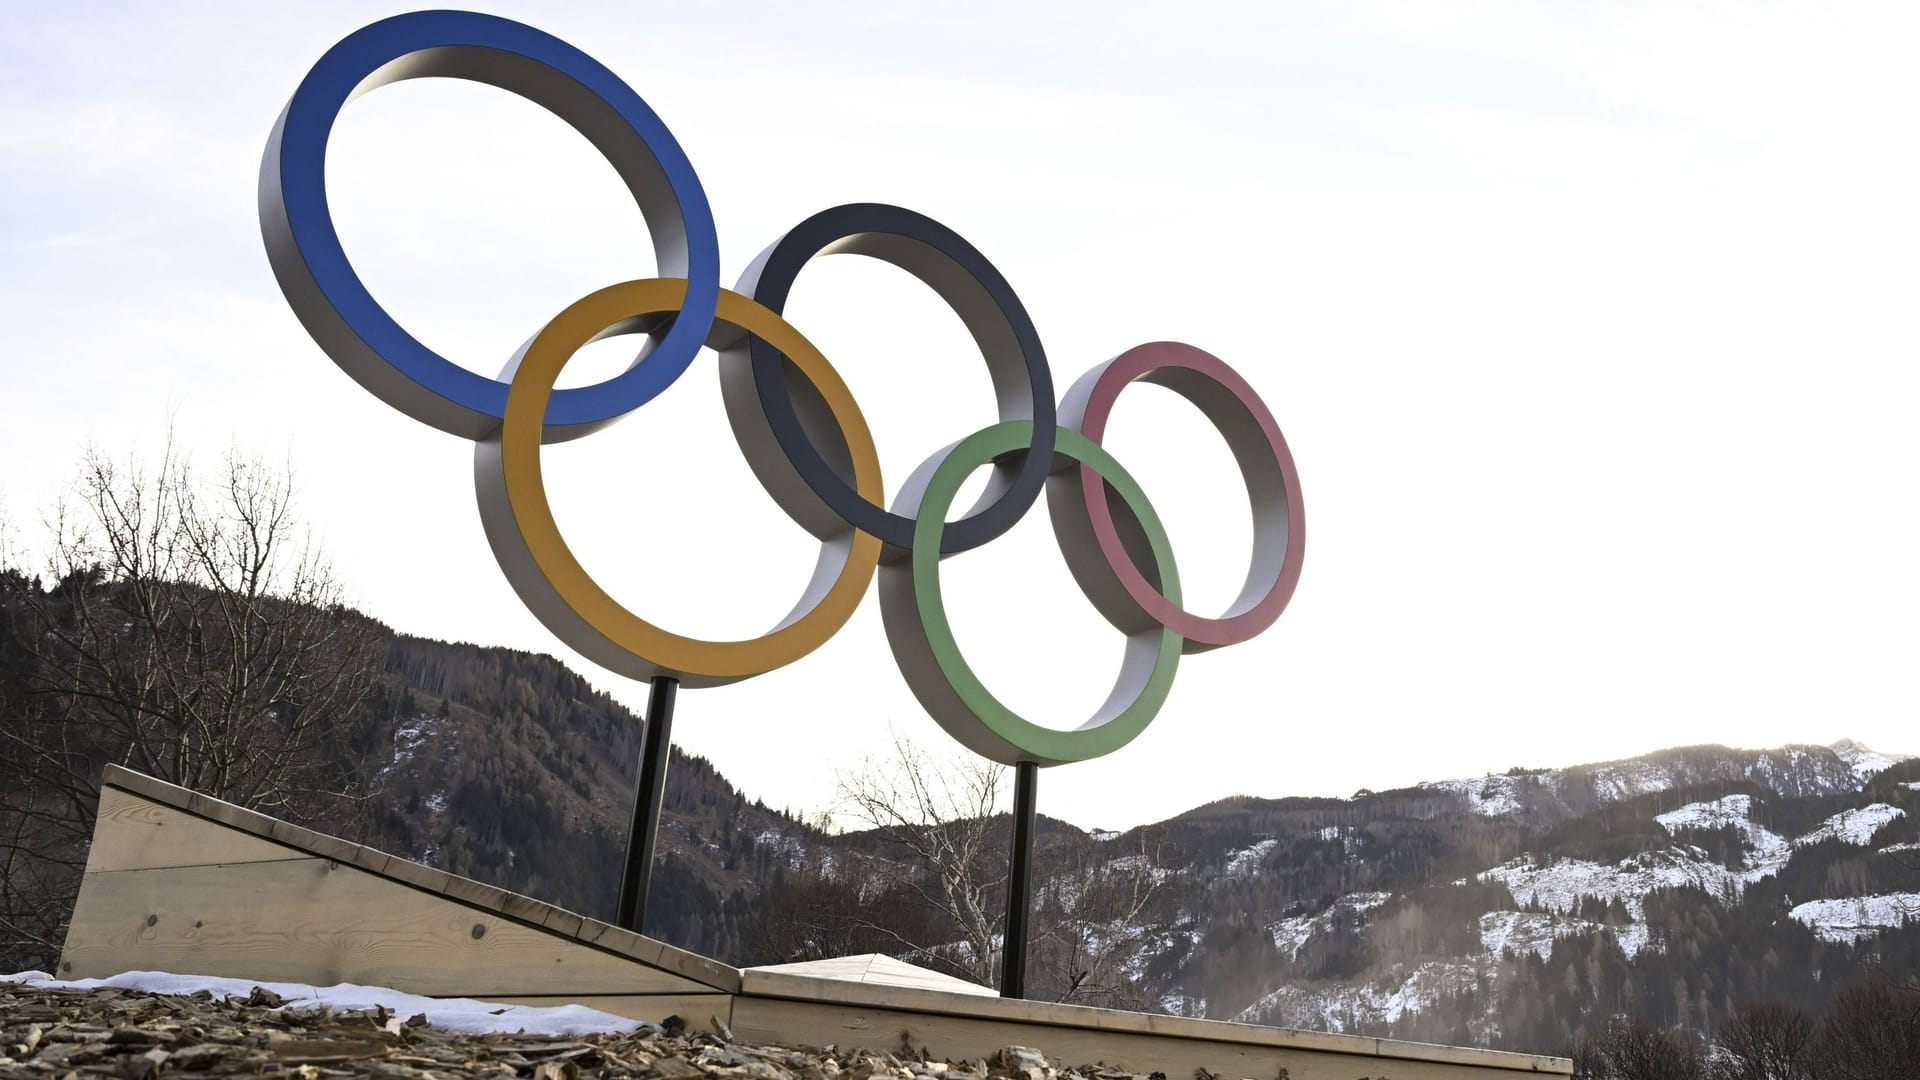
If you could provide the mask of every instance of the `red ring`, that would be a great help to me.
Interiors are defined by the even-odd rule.
[[[1084,465],[1077,466],[1082,507],[1110,571],[1143,614],[1186,638],[1188,653],[1233,644],[1255,637],[1278,620],[1297,586],[1304,554],[1304,512],[1296,467],[1284,438],[1270,411],[1246,381],[1226,363],[1197,347],[1175,342],[1153,342],[1132,348],[1083,376],[1062,405],[1061,422],[1099,444],[1118,393],[1139,378],[1166,385],[1194,403],[1224,436],[1240,464],[1254,509],[1254,562],[1240,595],[1224,614],[1213,618],[1198,616],[1167,600],[1137,567],[1119,533],[1100,477]],[[1273,548],[1262,540],[1281,528],[1286,534],[1279,566],[1261,566],[1261,553]]]

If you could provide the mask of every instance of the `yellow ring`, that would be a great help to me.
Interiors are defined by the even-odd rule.
[[[639,617],[608,595],[578,562],[556,525],[544,486],[540,454],[543,419],[560,371],[582,345],[611,334],[640,332],[642,317],[677,312],[687,292],[685,279],[648,279],[617,284],[588,295],[559,314],[524,348],[512,377],[500,432],[481,444],[475,463],[485,520],[489,480],[497,477],[514,528],[499,528],[489,519],[489,535],[516,589],[547,626],[590,657],[635,677],[673,676],[689,687],[718,685],[769,671],[801,658],[833,636],[853,613],[874,575],[882,549],[879,539],[851,527],[822,537],[824,551],[809,595],[774,630],[750,640],[710,641],[673,634]],[[741,347],[740,330],[773,346],[807,377],[820,394],[845,439],[857,491],[878,506],[884,498],[879,462],[869,427],[842,379],[816,348],[780,316],[746,296],[722,288],[710,348]],[[515,563],[538,574],[514,573]],[[842,554],[837,572],[832,571],[833,555]],[[511,553],[501,543],[518,539]]]

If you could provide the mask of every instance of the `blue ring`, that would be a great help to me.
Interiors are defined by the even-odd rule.
[[[485,81],[535,101],[567,120],[613,162],[636,197],[652,234],[662,277],[683,269],[689,284],[685,304],[643,363],[596,385],[555,391],[545,418],[557,438],[582,433],[641,406],[672,384],[692,364],[709,335],[719,296],[720,255],[712,213],[694,168],[663,122],[630,87],[593,58],[553,36],[515,21],[470,12],[432,11],[397,15],[357,30],[329,50],[307,74],[282,113],[261,171],[261,211],[277,276],[311,333],[347,371],[394,406],[436,427],[474,438],[504,415],[509,384],[468,370],[442,357],[409,334],[375,301],[351,266],[332,223],[325,186],[325,155],[331,128],[341,108],[384,68],[392,68],[382,82],[426,73]],[[495,81],[487,64],[463,67],[462,53],[481,49],[532,63],[518,68],[534,92]],[[377,370],[368,352],[431,397],[373,370],[357,369],[342,354]],[[620,163],[651,177],[664,176],[666,192],[647,190]],[[295,293],[316,294],[326,310],[302,310]],[[274,231],[283,225],[291,251],[275,252]],[[638,139],[640,154],[625,143],[628,129]],[[609,124],[608,109],[626,129]],[[397,66],[411,59],[415,71]],[[568,116],[554,101],[571,106]]]

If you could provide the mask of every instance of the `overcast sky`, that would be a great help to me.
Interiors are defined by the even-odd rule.
[[[480,4],[568,39],[625,78],[662,115],[699,171],[718,223],[726,284],[792,223],[841,201],[898,202],[952,226],[996,262],[1034,316],[1062,390],[1086,368],[1144,340],[1181,339],[1216,353],[1254,383],[1284,428],[1301,472],[1310,526],[1302,584],[1281,622],[1254,642],[1189,658],[1158,721],[1125,750],[1044,774],[1041,810],[1085,826],[1125,827],[1228,795],[1340,794],[1528,765],[1572,764],[1698,741],[1757,746],[1856,738],[1881,749],[1920,751],[1917,269],[1916,8],[1908,3],[1414,3],[1361,4]],[[342,35],[402,8],[382,3],[39,5],[8,11],[0,51],[0,499],[29,533],[90,438],[112,452],[156,448],[171,421],[209,465],[230,442],[294,462],[304,508],[358,605],[404,632],[555,653],[638,709],[646,691],[571,655],[525,611],[493,563],[473,502],[470,444],[416,424],[361,390],[311,343],[277,290],[258,236],[258,159],[274,118],[308,67]],[[493,88],[432,79],[387,87],[352,104],[336,127],[327,177],[344,244],[375,296],[426,343],[488,375],[545,320],[590,290],[655,272],[643,222],[609,166],[563,123]],[[810,571],[816,545],[757,486],[731,439],[710,358],[624,423],[545,453],[559,523],[586,565],[629,608],[685,634],[748,637],[787,611]],[[674,736],[753,796],[811,813],[891,725],[931,747],[949,747],[895,672],[872,593],[847,628],[812,656],[746,683],[682,695]],[[987,373],[955,316],[905,273],[853,256],[809,266],[787,314],[846,377],[876,435],[890,495],[921,459],[994,419]],[[1038,509],[1001,541],[943,564],[962,649],[1003,700],[1043,722],[1069,727],[1101,701],[1119,661],[1120,639],[1078,594]],[[1226,446],[1180,398],[1139,387],[1122,399],[1109,444],[1166,518],[1192,606],[1218,609],[1238,590],[1250,517]],[[562,385],[594,382],[627,358],[609,343],[583,351]]]

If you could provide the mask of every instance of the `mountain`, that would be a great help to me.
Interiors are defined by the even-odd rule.
[[[1525,769],[1335,799],[1230,797],[1126,833],[1090,833],[1046,819],[1039,837],[1035,966],[1028,979],[1055,996],[1223,1019],[1528,1050],[1561,1050],[1617,1012],[1706,1033],[1746,1000],[1781,997],[1817,1011],[1841,981],[1870,971],[1920,972],[1920,761],[1846,742],[1752,750],[1702,745],[1562,769]],[[616,893],[642,724],[634,715],[556,661],[539,655],[393,636],[387,659],[386,723],[369,753],[386,793],[373,839],[430,863],[607,919]],[[931,892],[898,836],[874,832],[828,834],[745,797],[703,760],[675,754],[648,932],[736,964],[776,962],[838,952],[881,951],[980,977],[964,932],[914,895]],[[1004,819],[985,825],[977,872],[1004,874]],[[997,904],[997,881],[979,893]]]

